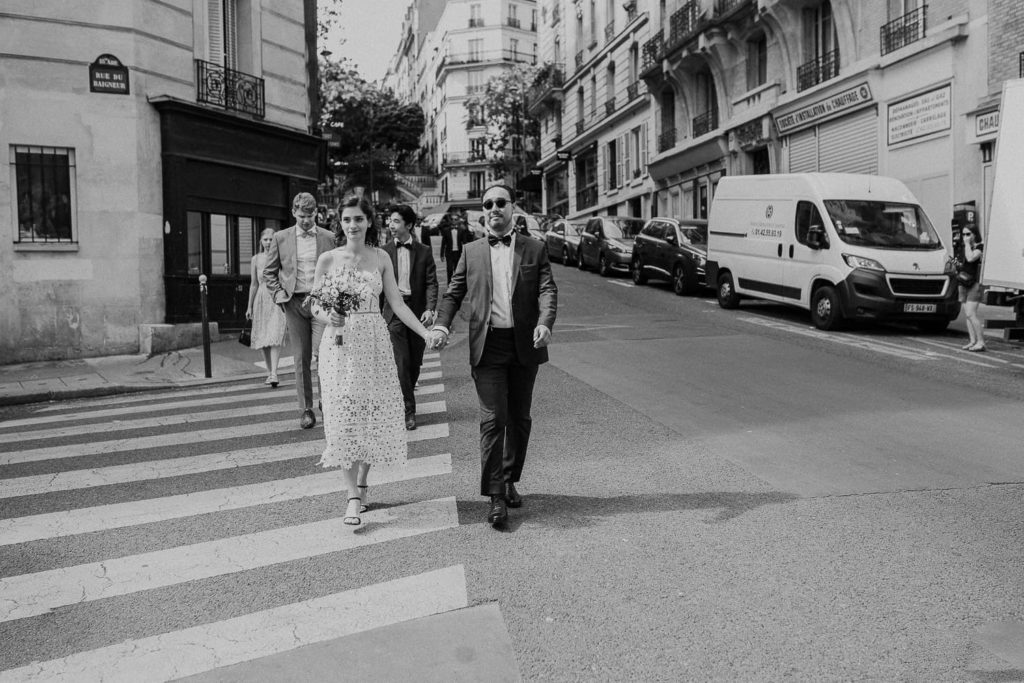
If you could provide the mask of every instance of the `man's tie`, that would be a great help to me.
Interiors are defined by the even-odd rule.
[[[489,233],[487,239],[490,246],[496,246],[499,242],[507,246],[511,245],[512,238],[511,233],[505,235],[501,237],[494,235]]]

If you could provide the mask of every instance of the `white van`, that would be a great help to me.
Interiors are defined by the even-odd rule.
[[[709,215],[707,276],[709,285],[716,286],[720,306],[734,309],[745,296],[790,304],[809,310],[818,329],[837,329],[846,319],[911,321],[924,331],[941,331],[960,314],[956,291],[947,262],[949,254],[915,197],[900,180],[872,175],[808,173],[724,177],[718,184]]]

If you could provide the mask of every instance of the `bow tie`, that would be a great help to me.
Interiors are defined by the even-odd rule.
[[[407,242],[397,242],[396,240],[396,246],[400,248],[405,248],[411,250],[412,246],[412,242],[411,240]]]
[[[300,229],[298,233],[299,237],[307,238],[308,237],[315,237],[315,229],[307,231]]]
[[[511,246],[512,236],[510,232],[502,237],[497,236],[492,234],[488,234],[487,239],[490,246],[495,246],[500,242],[506,246]]]

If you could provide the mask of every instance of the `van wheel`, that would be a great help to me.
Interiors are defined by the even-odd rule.
[[[571,264],[567,247],[563,246],[561,253],[561,260],[563,264],[567,266]]]
[[[735,291],[734,282],[731,273],[725,272],[718,278],[717,296],[720,307],[724,309],[734,309],[739,307],[739,297]]]
[[[607,258],[604,253],[601,253],[599,257],[599,268],[598,273],[603,277],[609,277],[611,274],[611,270],[608,263]]]
[[[642,262],[639,256],[635,256],[631,266],[631,271],[632,279],[635,285],[646,285],[648,278],[644,271]]]
[[[682,263],[676,265],[673,270],[672,279],[673,290],[675,294],[680,296],[689,294],[693,294],[696,290],[696,281],[695,274]]]
[[[839,296],[833,287],[825,285],[816,289],[812,295],[810,305],[812,322],[819,329],[827,331],[839,329],[843,322],[840,306]]]

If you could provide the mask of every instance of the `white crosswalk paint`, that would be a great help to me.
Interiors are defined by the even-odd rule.
[[[1,682],[85,683],[92,681],[138,683],[176,679],[384,626],[465,607],[468,603],[464,568],[458,565],[446,568],[208,624],[134,640],[45,662],[37,662],[0,673]]]
[[[421,382],[440,379],[442,378],[442,371],[428,371],[420,373],[419,381]]]
[[[37,412],[44,413],[66,411],[69,404],[77,407],[96,407],[120,405],[128,405],[164,399],[172,400],[184,397],[211,396],[257,391],[265,388],[262,383],[253,382],[237,384],[220,384],[208,387],[184,389],[173,387],[160,387],[158,391],[146,391],[141,393],[107,398],[88,399],[85,403],[78,401],[70,404],[64,402],[40,408]],[[280,384],[276,391],[281,391],[285,386],[294,387],[294,381],[287,381]]]
[[[458,526],[458,514],[454,496],[362,513],[363,526],[358,534],[343,524],[344,507],[340,505],[339,516],[335,518],[91,563],[22,575],[0,578],[0,621],[9,621],[39,615],[62,606],[81,603],[249,570],[451,528]]]
[[[268,435],[297,429],[297,420],[292,418],[287,420],[275,421],[246,425],[243,433],[237,426],[180,432],[140,437],[99,441],[82,444],[51,446],[4,453],[0,453],[0,465],[33,462],[55,459],[63,459],[88,455],[105,454],[213,441],[237,438],[242,433],[246,436]],[[448,435],[447,424],[440,425],[432,424],[407,433],[408,441],[419,441]],[[314,429],[322,431],[322,423],[318,422]]]
[[[340,492],[347,489],[340,470],[329,470],[312,475],[165,497],[53,512],[0,520],[0,546],[13,545],[26,542],[120,528],[303,498]],[[446,454],[410,459],[405,467],[386,468],[376,467],[371,469],[368,481],[370,487],[386,483],[451,473],[451,454]]]

